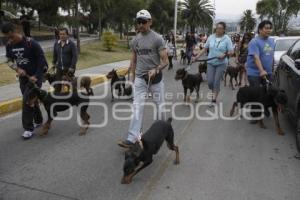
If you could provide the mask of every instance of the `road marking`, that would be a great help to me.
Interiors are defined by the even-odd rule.
[[[60,194],[52,192],[50,192],[40,189],[28,186],[21,184],[11,182],[0,180],[0,183],[3,183],[8,185],[12,185],[14,186],[23,188],[28,189],[30,190],[39,192],[49,194],[55,196],[62,197],[66,199],[74,200],[78,200],[80,199],[76,198]]]

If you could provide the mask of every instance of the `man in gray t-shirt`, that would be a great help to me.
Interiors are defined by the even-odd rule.
[[[133,40],[131,44],[132,52],[132,57],[130,65],[130,70],[133,75],[130,80],[134,83],[134,91],[133,114],[128,133],[128,136],[126,140],[118,142],[118,145],[122,147],[127,148],[134,144],[140,138],[143,118],[144,106],[146,94],[149,92],[148,89],[152,92],[154,102],[156,103],[156,107],[158,111],[158,119],[162,119],[165,118],[163,110],[164,98],[164,84],[162,78],[162,70],[169,65],[165,41],[163,39],[159,34],[150,29],[152,22],[150,13],[146,10],[142,10],[137,13],[136,20],[139,33]]]

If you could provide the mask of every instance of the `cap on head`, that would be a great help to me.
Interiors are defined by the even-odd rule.
[[[150,20],[151,18],[151,13],[150,15],[149,11],[145,10],[139,10],[141,11],[137,12],[136,19],[140,19],[138,18],[143,19]]]

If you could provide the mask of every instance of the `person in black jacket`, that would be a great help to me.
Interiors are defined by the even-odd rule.
[[[22,121],[23,127],[25,131],[22,135],[24,139],[28,139],[32,137],[33,133],[35,127],[33,123],[34,122],[36,126],[41,125],[43,121],[42,115],[37,101],[35,102],[28,102],[28,93],[32,87],[28,87],[34,83],[38,87],[42,87],[43,74],[47,67],[47,62],[45,58],[44,53],[40,45],[36,41],[31,38],[25,37],[18,32],[16,30],[14,25],[10,23],[7,23],[2,26],[2,32],[8,40],[6,47],[6,56],[8,60],[16,64],[16,72],[19,77],[20,87],[23,97],[22,117]]]
[[[53,50],[53,64],[56,68],[56,81],[62,81],[62,77],[66,74],[71,75],[69,74],[74,75],[76,69],[77,57],[78,55],[77,48],[73,41],[69,40],[69,36],[68,29],[64,28],[63,28],[59,30],[59,40],[55,42]],[[60,92],[61,90],[61,84],[55,84],[54,88],[56,92]]]

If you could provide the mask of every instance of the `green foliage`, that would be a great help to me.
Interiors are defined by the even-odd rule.
[[[111,32],[104,32],[102,38],[103,43],[103,47],[107,49],[108,51],[112,51],[113,48],[116,47],[118,40],[118,38]]]
[[[149,5],[149,12],[151,13],[153,20],[153,26],[152,24],[153,29],[154,29],[160,32],[161,34],[166,33],[170,30],[173,29],[174,15],[174,0],[162,0],[164,1],[158,0],[152,0]]]
[[[254,15],[251,10],[245,10],[242,17],[240,21],[241,30],[244,32],[249,32],[253,31],[256,25],[256,20],[254,16]]]
[[[289,20],[294,16],[298,16],[297,15],[300,9],[300,1],[298,0],[261,0],[257,2],[256,6],[256,10],[257,14],[259,14],[261,19],[267,18],[268,19],[272,21],[275,34],[279,34],[282,32],[287,32]]]
[[[183,18],[186,19],[191,28],[191,32],[194,32],[196,27],[198,26],[204,28],[208,28],[212,26],[213,18],[215,14],[214,9],[212,5],[210,0],[185,0],[182,2],[183,14]]]

